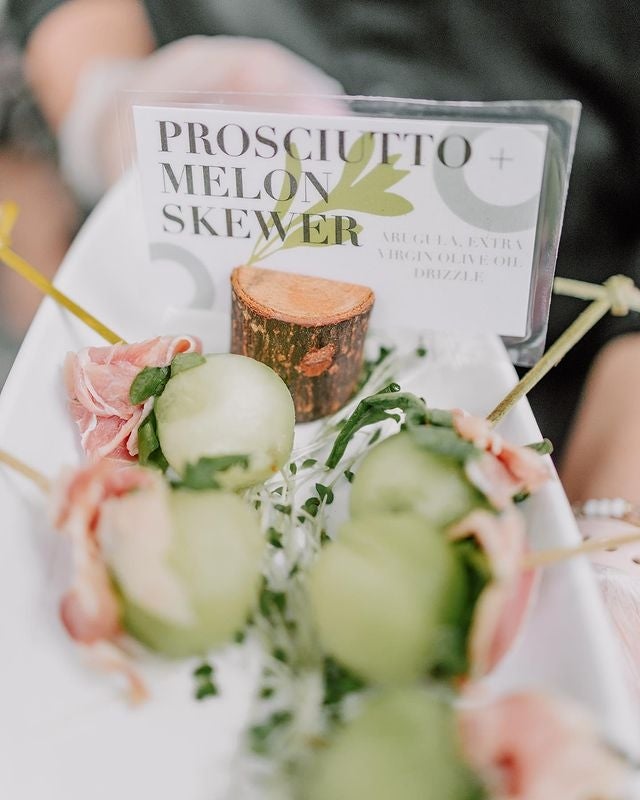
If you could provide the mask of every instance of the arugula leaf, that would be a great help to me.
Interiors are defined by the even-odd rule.
[[[407,425],[407,430],[416,444],[430,451],[453,459],[463,464],[470,458],[478,457],[482,452],[473,444],[461,438],[454,429],[432,425],[420,426]]]
[[[435,666],[431,673],[433,677],[445,679],[468,672],[468,638],[478,598],[491,579],[491,571],[486,555],[472,539],[466,539],[451,544],[465,574],[464,582],[465,590],[458,603],[451,607],[446,621],[434,645],[435,657]]]
[[[134,405],[138,405],[143,403],[152,396],[159,396],[163,391],[169,379],[170,371],[170,367],[146,367],[136,375],[130,387],[129,394],[130,402]]]
[[[138,435],[139,461],[140,465],[145,466],[155,467],[165,472],[169,465],[162,451],[157,434],[157,425],[155,411],[151,412],[138,428]]]
[[[441,427],[453,428],[453,416],[451,411],[439,409],[428,409],[426,419],[429,424]]]
[[[335,468],[344,454],[349,442],[358,430],[366,426],[391,419],[400,422],[400,416],[395,412],[403,412],[405,417],[402,429],[408,432],[416,444],[438,454],[452,458],[463,464],[469,459],[480,455],[481,451],[471,443],[461,438],[452,426],[452,412],[436,409],[430,410],[423,399],[413,394],[401,391],[397,384],[391,383],[379,393],[363,399],[341,429],[326,462],[326,467]],[[368,444],[374,444],[380,434],[380,428],[370,437]]]
[[[173,359],[170,366],[170,377],[173,377],[181,372],[191,369],[206,362],[206,358],[201,354],[193,352],[187,353],[178,353]]]
[[[176,486],[196,490],[219,489],[220,485],[216,478],[216,474],[227,470],[234,466],[240,466],[246,469],[249,465],[249,457],[245,455],[226,455],[214,457],[202,457],[194,464],[187,464],[182,479]]]
[[[335,468],[346,451],[347,446],[357,431],[364,427],[375,423],[392,419],[399,421],[398,415],[390,412],[397,410],[404,411],[407,419],[407,423],[418,424],[425,421],[426,409],[425,402],[413,394],[400,391],[400,385],[393,382],[378,393],[362,400],[343,426],[335,441],[332,449],[326,461],[326,467]]]

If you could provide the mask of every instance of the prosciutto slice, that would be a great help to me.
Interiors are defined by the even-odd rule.
[[[76,353],[69,353],[65,361],[64,374],[71,414],[80,429],[82,447],[91,459],[112,458],[128,461],[134,460],[138,452],[137,432],[140,425],[152,410],[154,397],[139,405],[133,405],[129,399],[129,390],[137,374],[146,367],[168,366],[177,353],[203,352],[199,339],[190,336],[172,337],[164,336],[133,344],[86,348]]]
[[[629,774],[623,762],[599,740],[593,721],[582,709],[567,701],[538,692],[525,692],[509,695],[487,702],[478,697],[478,687],[473,688],[456,715],[464,755],[486,786],[492,800],[605,800],[617,800],[624,796]]]
[[[479,597],[474,611],[469,638],[469,654],[472,676],[478,678],[490,672],[500,661],[512,645],[523,623],[530,605],[536,577],[533,570],[522,570],[522,561],[528,549],[523,516],[513,507],[499,515],[482,510],[475,510],[449,530],[449,536],[453,541],[473,536],[487,556],[493,577]]]
[[[126,657],[114,643],[122,633],[119,602],[113,587],[103,556],[98,536],[102,508],[107,501],[137,490],[151,488],[162,479],[159,474],[136,466],[112,460],[101,460],[81,469],[64,473],[53,491],[52,506],[53,524],[71,543],[73,570],[73,583],[60,602],[60,615],[64,626],[73,640],[89,649],[94,657],[111,670],[118,664],[128,664],[120,670],[127,678],[134,700],[142,699],[141,683],[130,666]]]
[[[489,500],[496,509],[504,509],[508,507],[513,497],[523,492],[532,493],[536,491],[549,479],[551,474],[548,464],[540,455],[530,448],[510,444],[493,431],[488,421],[479,417],[475,417],[460,409],[453,409],[452,414],[454,428],[460,437],[472,443],[484,453],[478,458],[468,460],[465,469],[468,478]]]

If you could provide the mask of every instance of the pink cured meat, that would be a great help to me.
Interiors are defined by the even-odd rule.
[[[460,437],[470,442],[484,452],[479,458],[468,460],[465,469],[468,478],[489,500],[496,509],[506,509],[514,496],[523,492],[532,493],[538,490],[550,477],[550,471],[546,462],[540,455],[530,448],[510,444],[492,430],[491,426],[487,420],[473,416],[460,409],[453,409],[452,414],[454,427]]]
[[[128,685],[130,701],[137,703],[147,698],[147,690],[129,658],[117,643],[122,634],[120,602],[114,590],[101,548],[98,533],[104,503],[139,490],[152,490],[164,481],[159,473],[113,459],[102,459],[78,470],[65,472],[55,486],[52,498],[53,525],[70,540],[73,565],[73,584],[61,599],[60,614],[62,622],[70,637],[90,656],[94,663],[103,670],[120,674]]]
[[[628,795],[624,791],[628,774],[622,761],[601,742],[592,720],[582,709],[567,701],[537,692],[523,692],[484,702],[476,685],[463,698],[463,705],[457,714],[463,754],[485,784],[492,800],[611,800]]]
[[[72,587],[62,598],[60,612],[65,629],[75,641],[87,645],[115,638],[120,632],[120,610],[96,536],[102,505],[106,500],[123,496],[132,491],[152,486],[154,481],[161,478],[154,473],[131,464],[122,464],[112,460],[101,460],[75,471],[69,471],[63,475],[54,491],[52,509],[54,526],[71,541],[74,577]]]
[[[482,510],[475,510],[449,530],[450,539],[458,539],[473,536],[486,555],[492,572],[492,579],[479,596],[473,615],[469,637],[469,654],[472,676],[478,678],[493,670],[512,646],[526,618],[536,584],[536,572],[522,569],[522,562],[528,550],[524,522],[521,514],[513,507],[499,515]]]
[[[165,336],[133,344],[85,348],[77,353],[69,353],[65,362],[64,373],[71,414],[80,429],[82,448],[92,460],[107,457],[129,461],[134,460],[138,452],[137,432],[140,425],[152,410],[154,397],[142,404],[133,406],[129,399],[129,390],[134,379],[144,367],[168,366],[178,353],[203,352],[198,338],[188,336],[172,337]]]

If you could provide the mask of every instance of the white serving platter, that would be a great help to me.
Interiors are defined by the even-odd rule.
[[[44,498],[25,479],[2,468],[0,472],[0,647],[0,798],[15,800],[141,800],[229,800],[228,790],[255,679],[255,661],[244,648],[232,647],[222,656],[220,670],[221,697],[200,704],[192,700],[191,664],[151,661],[143,667],[154,698],[142,708],[128,708],[116,686],[87,666],[67,638],[58,619],[58,599],[68,580],[67,544],[48,528]],[[517,643],[489,682],[496,691],[537,686],[571,695],[593,711],[606,737],[629,752],[639,753],[637,720],[622,677],[618,651],[587,561],[580,559],[546,570],[541,582],[538,601]],[[107,196],[85,225],[65,260],[57,281],[59,287],[131,342],[167,331],[202,334],[208,351],[226,347],[227,321],[201,309],[188,311],[194,288],[187,274],[166,262],[149,263],[139,207],[129,187],[122,183]],[[0,398],[0,446],[53,477],[63,465],[79,463],[81,456],[74,427],[66,411],[60,370],[65,352],[101,342],[95,334],[47,299],[42,306],[28,334]],[[486,414],[514,383],[515,373],[499,340],[490,339],[465,340],[434,333],[426,338],[430,354],[403,384],[437,407],[461,406],[474,413]],[[534,548],[577,543],[578,533],[569,506],[557,478],[524,505]],[[514,410],[501,427],[504,435],[521,444],[541,438],[526,400]]]

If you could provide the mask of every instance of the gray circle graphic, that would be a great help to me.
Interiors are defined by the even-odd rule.
[[[526,201],[510,206],[499,205],[486,202],[474,193],[465,179],[464,168],[453,168],[445,166],[439,159],[436,152],[433,163],[433,174],[436,187],[443,201],[456,216],[473,226],[492,233],[514,233],[534,228],[536,224],[539,195],[535,194]],[[482,134],[495,128],[489,126],[483,127],[457,125],[446,130],[443,135],[443,139],[449,136],[464,136],[473,146],[473,141]]]
[[[189,273],[194,285],[194,294],[192,302],[187,307],[193,309],[209,309],[213,307],[215,299],[215,287],[204,263],[190,251],[180,245],[164,242],[152,242],[149,249],[151,261],[162,260],[172,261],[182,267]]]

